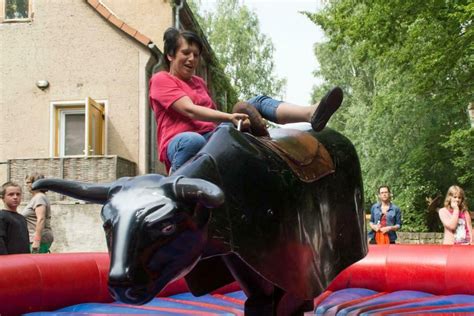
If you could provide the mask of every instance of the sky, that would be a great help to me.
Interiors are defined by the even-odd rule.
[[[275,70],[278,77],[287,79],[285,101],[301,105],[306,105],[310,103],[312,87],[320,82],[314,77],[313,72],[317,69],[318,65],[313,49],[314,43],[324,41],[324,34],[320,28],[303,15],[299,11],[315,12],[322,7],[321,0],[241,0],[241,2],[250,8],[257,14],[260,24],[261,32],[271,38],[275,48],[274,59],[276,66]],[[201,8],[210,12],[218,0],[201,0]]]

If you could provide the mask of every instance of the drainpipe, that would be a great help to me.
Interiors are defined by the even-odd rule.
[[[151,108],[148,102],[147,113],[148,118],[146,130],[147,138],[146,142],[147,142],[145,153],[146,157],[146,173],[165,173],[164,169],[157,168],[157,163],[159,160],[157,155],[156,144],[156,138],[155,121],[154,117],[151,112]],[[152,55],[146,66],[147,80],[148,84],[151,77],[155,73],[159,70],[164,69],[163,63],[163,57],[161,52],[156,45],[152,42],[148,43],[148,47]],[[149,103],[149,92],[147,89],[147,99]]]
[[[185,0],[179,0],[179,5],[176,5],[175,10],[175,28],[179,30],[180,26],[180,22],[179,15],[181,9],[183,8]]]

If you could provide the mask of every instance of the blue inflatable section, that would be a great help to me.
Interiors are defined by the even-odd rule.
[[[316,306],[313,314],[320,315],[390,315],[430,313],[474,313],[474,295],[459,295],[438,296],[424,292],[410,291],[398,291],[390,293],[378,292],[371,290],[359,288],[348,288],[331,293]],[[144,305],[140,306],[129,305],[116,302],[107,304],[103,303],[87,303],[71,306],[50,312],[36,312],[25,315],[56,315],[60,316],[71,315],[76,315],[139,314],[170,315],[176,316],[181,315],[209,316],[218,315],[244,315],[244,302],[247,296],[241,291],[219,295],[205,295],[197,298],[190,293],[185,293],[163,298],[156,298]]]
[[[107,304],[103,303],[85,303],[67,307],[51,312],[38,312],[26,314],[27,315],[46,315],[50,316],[55,315],[61,316],[70,315],[95,315],[118,314],[138,314],[169,315],[175,316],[180,315],[212,316],[213,315],[244,315],[244,306],[245,294],[241,291],[220,295],[207,295],[199,297],[195,297],[190,293],[185,293],[163,298],[156,298],[146,304],[139,306],[124,304],[116,302]]]
[[[474,313],[474,295],[458,295],[438,296],[424,292],[410,291],[398,291],[390,293],[380,293],[366,289],[352,288],[337,291],[330,294],[315,307],[315,315],[336,315],[340,316],[351,315],[390,315],[432,313]]]

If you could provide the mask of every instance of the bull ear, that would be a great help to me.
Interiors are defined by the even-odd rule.
[[[208,181],[200,179],[177,177],[173,183],[173,192],[177,200],[181,200],[189,202],[196,202],[202,205],[207,208],[215,208],[221,206],[224,202],[224,194],[222,190],[216,185]]]
[[[108,198],[108,193],[111,186],[113,186],[113,183],[103,184],[92,184],[61,179],[40,179],[42,180],[35,181],[32,186],[32,190],[46,189],[62,194],[75,198],[94,203],[101,204],[105,204]]]

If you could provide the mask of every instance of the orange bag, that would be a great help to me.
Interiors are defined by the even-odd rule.
[[[390,242],[390,240],[388,234],[385,234],[380,231],[377,231],[375,235],[376,244],[389,244]]]

